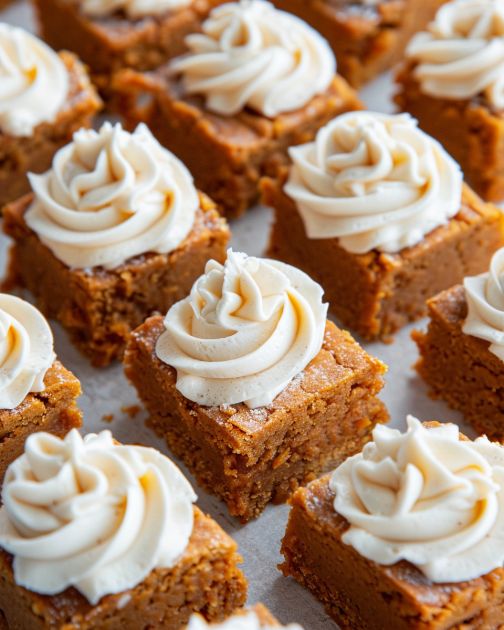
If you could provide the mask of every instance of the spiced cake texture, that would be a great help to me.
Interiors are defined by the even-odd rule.
[[[434,16],[438,8],[443,4],[443,0],[380,0],[376,2],[363,2],[348,0],[273,0],[273,4],[279,9],[293,13],[310,24],[328,40],[334,51],[338,64],[338,72],[356,89],[391,67],[401,60],[405,47],[414,33],[424,28]]]
[[[223,0],[193,0],[188,6],[182,7],[157,15],[129,18],[120,10],[100,17],[85,15],[80,0],[33,0],[41,35],[48,44],[56,50],[65,49],[72,50],[89,66],[94,82],[106,97],[110,96],[109,89],[113,74],[122,68],[134,68],[140,71],[151,70],[186,51],[185,36],[201,30],[201,24],[212,8],[222,3]]]
[[[0,409],[0,482],[9,464],[22,454],[27,437],[34,432],[43,431],[62,437],[72,428],[81,426],[82,420],[82,415],[75,401],[81,393],[81,388],[78,379],[59,362],[55,361],[46,374],[44,380],[45,389],[41,392],[29,393],[21,403],[12,410]]]
[[[348,521],[333,509],[334,494],[329,485],[330,474],[298,490],[291,499],[291,510],[282,548],[284,561],[280,568],[285,576],[290,576],[307,588],[323,603],[328,614],[343,628],[354,630],[500,630],[504,625],[504,569],[500,568],[471,581],[456,583],[432,583],[412,564],[402,561],[391,566],[382,566],[361,556],[353,547],[342,542],[342,536],[349,526]]]
[[[0,549],[0,607],[8,630],[124,630],[182,630],[193,612],[201,613],[208,621],[222,621],[246,601],[247,583],[238,565],[241,561],[234,541],[210,518],[194,506],[194,528],[187,548],[175,567],[168,569],[154,569],[143,582],[128,591],[103,597],[96,606],[91,605],[75,588],[69,588],[59,595],[44,596],[25,589],[15,584],[12,568],[12,557]]]
[[[412,336],[421,354],[415,368],[429,386],[434,397],[445,400],[453,408],[461,412],[478,433],[484,433],[492,439],[502,441],[504,437],[504,362],[489,350],[489,342],[464,333],[462,328],[467,315],[467,304],[464,287],[457,285],[437,295],[428,301],[429,323],[426,331],[413,331]]]
[[[160,142],[182,160],[194,176],[196,185],[213,199],[228,217],[237,217],[259,200],[259,182],[262,176],[275,174],[281,165],[288,163],[287,150],[289,146],[305,143],[313,139],[317,131],[333,118],[342,113],[363,108],[356,94],[342,77],[336,76],[326,92],[316,96],[303,108],[293,112],[284,113],[270,119],[248,108],[233,116],[222,116],[206,110],[203,97],[185,96],[179,81],[170,76],[167,66],[147,75],[127,70],[118,74],[114,82],[118,110],[129,129],[135,128],[139,122],[145,122]]]
[[[149,319],[132,333],[124,358],[126,374],[136,388],[150,415],[148,423],[158,435],[164,438],[175,455],[183,460],[202,486],[223,500],[232,514],[244,522],[259,515],[269,501],[281,502],[286,500],[298,485],[306,483],[360,450],[370,438],[372,430],[377,423],[387,421],[388,415],[383,404],[376,396],[383,386],[384,365],[367,354],[348,333],[328,322],[321,351],[269,406],[251,410],[244,403],[221,407],[205,407],[189,401],[176,388],[176,371],[156,356],[156,342],[164,330],[163,317],[157,316]]]
[[[54,154],[62,147],[72,140],[73,133],[83,127],[90,127],[94,116],[99,110],[102,104],[94,88],[91,84],[86,71],[76,56],[68,52],[61,52],[60,57],[68,71],[69,79],[69,92],[64,106],[52,122],[43,122],[36,126],[31,136],[13,136],[0,131],[0,212],[3,205],[19,198],[30,190],[27,172],[42,173],[50,168]]]
[[[322,285],[332,311],[344,325],[354,330],[367,339],[386,338],[406,324],[427,314],[425,301],[440,291],[462,281],[464,277],[487,271],[492,254],[504,243],[504,223],[502,214],[498,208],[484,202],[464,185],[460,212],[446,224],[429,233],[420,243],[394,254],[383,253],[373,250],[365,254],[354,254],[345,250],[336,238],[312,239],[307,237],[303,221],[293,200],[284,193],[283,186],[286,176],[285,172],[280,179],[265,179],[262,184],[263,202],[276,211],[270,239],[269,255],[302,269]]]
[[[89,357],[95,366],[103,366],[122,356],[129,333],[155,311],[166,312],[170,306],[188,294],[194,282],[203,272],[208,259],[225,260],[230,231],[209,199],[202,194],[192,230],[179,247],[167,254],[147,253],[130,259],[115,269],[107,270],[100,267],[89,269],[71,269],[56,258],[25,223],[24,215],[33,199],[32,195],[28,195],[4,208],[4,232],[13,239],[10,256],[7,286],[23,285],[33,294],[40,309],[47,317],[56,319],[65,327],[76,346]]]
[[[478,194],[488,201],[498,202],[504,200],[504,110],[498,110],[480,96],[464,100],[438,98],[424,94],[414,74],[416,65],[413,61],[402,66],[396,77],[398,88],[395,101],[399,109],[410,113],[418,120],[422,129],[440,141],[461,166],[466,180]]]

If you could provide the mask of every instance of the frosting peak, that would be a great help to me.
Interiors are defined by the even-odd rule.
[[[426,234],[446,222],[457,213],[460,207],[462,191],[462,175],[459,167],[437,141],[418,129],[416,121],[408,115],[388,115],[369,112],[350,112],[336,118],[318,132],[314,142],[291,148],[290,153],[293,163],[285,191],[296,203],[305,226],[308,237],[313,239],[338,238],[342,247],[353,253],[365,253],[373,249],[388,252],[396,252],[420,242]]]
[[[418,63],[415,74],[424,93],[437,97],[452,99],[468,99],[483,93],[491,104],[499,109],[504,108],[504,0],[452,0],[440,8],[434,20],[429,26],[427,32],[418,33],[412,40],[407,49],[407,56]]]
[[[313,29],[297,17],[274,8],[272,4],[263,0],[244,0],[227,3],[214,9],[203,25],[203,33],[190,35],[186,39],[190,54],[172,61],[173,72],[182,75],[183,86],[187,93],[204,95],[208,109],[223,115],[234,115],[247,106],[267,116],[271,117],[303,107],[317,94],[323,92],[329,87],[336,70],[335,58],[327,42]]]
[[[40,312],[28,302],[7,294],[0,294],[0,409],[13,409],[19,405],[30,392],[40,392],[44,390],[44,376],[56,358],[53,349],[53,338],[51,330],[47,322]]]
[[[464,283],[466,298],[468,306],[468,314],[463,327],[463,332],[490,342],[489,350],[504,362],[504,248],[500,248],[494,255],[492,259],[489,272],[472,277],[465,278]]]
[[[69,90],[69,79],[67,69],[57,53],[40,40],[24,30],[0,22],[0,128],[4,133],[16,136],[30,136],[37,125],[44,122],[52,122],[64,104]]]
[[[189,6],[193,0],[81,0],[81,5],[83,13],[94,17],[100,17],[109,15],[118,11],[122,11],[131,19],[163,14],[169,11],[180,9]]]
[[[177,388],[186,398],[203,405],[229,405],[243,402],[252,408],[267,405],[303,370],[319,351],[322,345],[326,321],[327,305],[322,303],[322,289],[304,273],[293,267],[277,261],[256,258],[229,251],[226,263],[222,265],[213,260],[208,262],[204,274],[194,283],[190,296],[174,305],[168,312],[165,319],[166,330],[158,340],[156,351],[160,360],[177,369]]]
[[[460,440],[458,426],[449,424],[428,429],[410,415],[406,434],[380,425],[374,429],[372,442],[365,447],[362,453],[350,458],[335,470],[330,481],[330,487],[335,492],[334,509],[351,523],[343,538],[344,542],[352,546],[363,556],[381,564],[390,565],[404,559],[415,565],[433,582],[461,582],[481,576],[504,564],[504,447],[483,437],[474,441]]]
[[[199,200],[191,175],[181,161],[157,142],[146,126],[141,123],[133,133],[125,132],[119,124],[113,125],[107,122],[97,131],[83,129],[74,134],[73,142],[58,151],[54,158],[52,169],[43,175],[30,174],[30,181],[36,198],[25,216],[27,224],[63,263],[74,268],[97,267],[114,268],[132,257],[149,252],[168,253],[178,247],[192,229]]]
[[[24,454],[12,463],[7,470],[2,491],[3,505],[0,509],[0,546],[14,556],[13,566],[16,583],[37,593],[51,595],[60,593],[69,587],[75,587],[94,605],[105,595],[118,593],[136,586],[155,568],[169,568],[174,566],[186,548],[193,528],[193,502],[196,498],[189,484],[177,467],[165,456],[151,448],[116,444],[109,431],[88,435],[83,439],[74,428],[63,440],[48,433],[34,433],[27,439]]]

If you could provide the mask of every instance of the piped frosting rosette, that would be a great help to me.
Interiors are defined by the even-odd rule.
[[[442,6],[427,30],[416,35],[409,44],[406,55],[418,64],[415,69],[415,75],[423,92],[434,97],[452,99],[470,99],[482,93],[494,107],[500,110],[504,108],[504,0],[453,0]]]
[[[204,274],[194,284],[190,296],[174,305],[168,312],[164,322],[166,330],[158,340],[156,351],[159,359],[177,370],[177,389],[189,400],[208,406],[237,404],[243,402],[251,408],[267,405],[303,370],[319,351],[322,345],[326,321],[327,305],[322,302],[323,291],[320,286],[298,269],[277,261],[256,258],[229,251],[227,260],[223,266],[215,261],[208,262]]]
[[[481,576],[504,564],[504,447],[483,437],[474,441],[460,440],[459,428],[451,423],[428,429],[410,415],[406,434],[380,425],[374,429],[372,442],[365,446],[363,452],[348,459],[334,471],[329,485],[335,493],[334,509],[349,522],[350,528],[343,534],[343,541],[352,546],[363,556],[382,565],[391,565],[402,560],[408,560],[434,582],[461,582]]]
[[[146,126],[141,123],[133,133],[125,132],[119,124],[113,125],[107,122],[97,131],[83,129],[74,134],[73,142],[56,153],[51,170],[42,175],[30,174],[30,181],[36,198],[25,215],[26,222],[58,259],[72,268],[104,267],[113,269],[131,258],[148,252],[169,253],[178,247],[192,229],[199,200],[191,175],[181,161],[157,142]]]
[[[0,128],[4,133],[14,136],[31,136],[36,126],[44,122],[53,122],[66,100],[69,89],[69,77],[65,65],[56,52],[39,39],[24,30],[4,23],[0,23]]]
[[[319,131],[314,142],[291,148],[290,153],[293,163],[285,191],[295,202],[305,225],[307,236],[313,239],[338,238],[342,247],[353,253],[367,253],[373,249],[393,253],[416,244],[435,228],[448,222],[460,209],[462,190],[462,175],[459,167],[438,142],[419,129],[416,121],[408,115],[390,115],[367,112],[351,112],[337,117]]]
[[[75,587],[95,606],[104,595],[118,593],[137,586],[153,569],[173,567],[186,549],[193,527],[193,503],[196,497],[189,484],[177,467],[158,451],[150,448],[117,444],[109,431],[88,435],[83,439],[74,428],[63,440],[48,433],[34,433],[27,440],[24,454],[12,463],[7,470],[2,491],[3,505],[0,509],[0,546],[13,555],[14,578],[17,584],[40,594],[51,595],[61,593],[69,587]]]
[[[504,247],[495,253],[492,259],[489,272],[472,277],[464,278],[465,293],[468,306],[468,314],[463,326],[463,332],[486,341],[490,343],[489,350],[504,362]]]
[[[182,76],[183,87],[187,93],[203,95],[208,109],[223,115],[234,115],[247,106],[270,118],[303,107],[317,94],[322,93],[329,87],[336,71],[336,62],[331,48],[320,34],[294,15],[275,9],[272,4],[263,0],[244,0],[223,4],[212,11],[209,18],[203,23],[203,32],[186,37],[189,53],[173,61],[171,65],[173,72]]]
[[[41,313],[32,305],[17,297],[5,294],[0,294],[0,409],[12,410],[18,406],[30,392],[36,393],[45,390],[44,377],[56,358],[53,349],[53,337],[50,327]]]

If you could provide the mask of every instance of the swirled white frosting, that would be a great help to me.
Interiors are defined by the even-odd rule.
[[[154,15],[159,15],[174,10],[180,9],[189,6],[193,0],[81,0],[81,9],[84,14],[95,17],[100,17],[109,15],[116,12],[121,11],[125,13],[127,17],[134,19]]]
[[[342,247],[353,253],[365,253],[373,249],[388,252],[396,252],[420,242],[433,229],[448,222],[460,209],[462,190],[462,175],[459,167],[438,142],[418,129],[416,121],[408,115],[388,115],[369,112],[352,112],[338,117],[319,131],[314,142],[291,148],[290,153],[293,163],[289,179],[285,186],[285,192],[295,201],[306,228],[307,236],[313,239],[338,238]]]
[[[352,546],[364,557],[384,565],[391,565],[401,560],[409,561],[434,582],[460,582],[473,579],[504,565],[504,447],[483,437],[473,441],[460,440],[457,425],[447,424],[434,428],[426,428],[410,415],[406,434],[380,425],[374,429],[372,442],[366,445],[362,453],[350,458],[334,471],[330,481],[331,489],[335,492],[334,509],[349,521],[351,527],[343,534],[343,541]]]
[[[156,349],[159,359],[177,370],[177,389],[189,400],[208,406],[237,404],[243,402],[251,408],[268,405],[308,364],[320,350],[325,332],[327,305],[322,303],[322,288],[304,273],[293,267],[277,261],[256,258],[229,251],[224,266],[214,261],[208,261],[204,274],[194,283],[190,296],[174,305],[168,312],[164,321],[166,330],[159,338]]]
[[[193,527],[193,503],[196,497],[190,485],[176,466],[167,458],[152,448],[116,444],[109,431],[88,435],[83,439],[74,428],[63,440],[48,433],[34,433],[27,439],[24,454],[12,463],[7,470],[2,491],[3,505],[0,509],[0,546],[14,556],[13,566],[16,583],[32,591],[47,595],[59,594],[69,587],[76,587],[94,606],[104,595],[117,593],[136,587],[153,569],[173,567],[186,549]]]
[[[257,614],[253,611],[248,611],[243,615],[236,614],[230,617],[223,622],[219,623],[208,623],[201,615],[195,614],[191,616],[187,630],[205,630],[209,629],[214,630],[280,630],[278,625],[273,626],[269,624],[262,624]],[[302,630],[301,626],[297,624],[290,624],[287,626],[280,626],[286,630]]]
[[[64,104],[69,90],[69,77],[65,65],[56,52],[40,40],[24,30],[0,22],[0,131],[13,136],[30,136],[37,125],[44,122],[52,122]]]
[[[198,195],[189,172],[180,160],[158,143],[144,124],[139,125],[134,133],[125,132],[119,124],[113,125],[107,122],[97,131],[83,129],[74,134],[73,142],[56,153],[51,170],[42,175],[29,174],[35,200],[25,215],[26,222],[58,259],[71,268],[102,267],[115,268],[130,258],[147,252],[168,253],[178,247],[191,230],[199,203]]]
[[[408,45],[406,56],[418,63],[414,72],[423,93],[436,97],[451,99],[469,99],[479,94],[483,94],[493,106],[499,109],[504,109],[504,0],[453,0],[440,8],[434,20],[429,26],[427,31],[417,34]]]
[[[492,259],[489,272],[472,277],[464,278],[465,293],[468,307],[468,314],[463,326],[463,332],[490,342],[489,350],[504,362],[504,247],[495,253]]]
[[[40,392],[45,389],[44,377],[56,358],[53,349],[53,338],[51,330],[47,322],[40,312],[30,304],[16,297],[5,294],[0,294],[0,409],[13,409],[19,405],[30,392]]]
[[[336,70],[335,58],[327,42],[312,28],[295,16],[275,9],[272,4],[263,0],[244,0],[227,3],[213,10],[203,25],[203,33],[189,35],[186,40],[190,53],[172,62],[172,72],[181,74],[183,86],[187,93],[204,95],[208,109],[223,115],[233,115],[247,106],[269,117],[274,117],[281,113],[292,111],[305,106],[316,94],[324,92],[330,85]]]

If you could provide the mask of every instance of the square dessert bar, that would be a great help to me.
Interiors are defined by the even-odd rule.
[[[159,141],[178,156],[190,170],[198,187],[210,196],[229,217],[238,216],[259,199],[259,179],[267,174],[274,175],[281,164],[287,163],[287,147],[310,141],[321,127],[338,114],[363,108],[356,94],[341,77],[336,76],[326,93],[315,96],[303,109],[282,114],[270,119],[247,108],[232,117],[217,115],[205,109],[203,98],[196,96],[183,96],[180,82],[170,77],[168,68],[163,68],[149,75],[126,71],[117,75],[114,85],[118,102],[119,113],[124,117],[129,128],[133,128],[141,121],[145,121]]]
[[[32,135],[27,137],[11,136],[0,131],[0,211],[4,204],[16,200],[30,190],[27,172],[42,173],[50,168],[54,153],[71,140],[74,132],[82,127],[90,127],[94,115],[101,107],[101,103],[93,87],[83,66],[72,53],[61,52],[60,57],[68,70],[69,78],[69,92],[66,103],[53,122],[41,122],[34,130]]]
[[[184,38],[190,33],[199,31],[201,22],[213,7],[219,4],[224,0],[193,0],[187,5],[160,15],[144,16],[136,19],[128,18],[122,11],[118,10],[111,14],[98,17],[88,16],[83,12],[80,0],[34,0],[39,24],[42,37],[56,50],[65,49],[74,51],[90,68],[93,80],[105,93],[109,86],[110,78],[115,71],[130,67],[143,71],[154,69],[173,57],[183,53],[186,49]]]
[[[44,596],[25,589],[14,582],[11,556],[4,551],[0,550],[0,609],[6,621],[6,628],[39,630],[138,630],[142,628],[170,630],[182,630],[192,613],[197,612],[210,621],[220,621],[245,603],[247,589],[246,580],[237,565],[241,560],[234,541],[210,518],[194,507],[194,527],[188,546],[176,566],[170,569],[156,569],[142,582],[130,590],[117,594],[104,596],[96,606],[91,605],[76,589],[70,588],[56,596]]]
[[[383,338],[426,313],[425,300],[440,291],[461,281],[467,275],[478,273],[487,268],[493,252],[504,242],[504,224],[501,212],[496,207],[482,202],[468,187],[464,186],[460,212],[445,225],[434,230],[419,243],[395,254],[381,253],[375,249],[365,254],[350,253],[340,245],[337,238],[311,239],[306,236],[305,228],[294,201],[284,193],[281,180],[264,179],[262,186],[264,203],[274,208],[275,218],[270,239],[269,252],[270,256],[299,267],[309,274],[323,286],[332,311],[344,324],[368,339]]]
[[[150,414],[148,422],[158,435],[165,438],[172,451],[186,463],[201,485],[225,501],[231,514],[240,518],[244,522],[259,515],[269,501],[284,502],[298,485],[309,481],[359,450],[369,438],[375,425],[388,419],[384,404],[375,397],[382,387],[385,365],[370,356],[347,333],[328,322],[322,348],[306,369],[285,388],[269,406],[250,409],[244,404],[216,407],[205,407],[189,401],[176,388],[176,370],[158,359],[155,349],[157,340],[164,330],[163,318],[158,316],[149,319],[132,334],[125,353],[125,372],[137,389]]]
[[[349,526],[348,521],[333,509],[334,493],[330,488],[328,475],[297,491],[291,499],[292,506],[282,548],[285,561],[280,567],[284,575],[293,577],[323,602],[327,611],[342,628],[358,630],[495,630],[504,626],[504,569],[500,568],[468,582],[450,583],[433,583],[416,568],[405,560],[390,566],[382,566],[361,556],[352,546],[344,543],[341,538]]]
[[[414,75],[416,64],[411,62],[401,67],[396,79],[399,90],[394,99],[400,110],[409,112],[416,118],[423,129],[442,143],[446,149],[461,165],[466,180],[480,196],[489,201],[500,201],[504,199],[504,110],[497,110],[481,97],[465,100],[457,100],[434,97],[423,93],[417,80]]]
[[[187,295],[195,279],[201,274],[208,259],[224,260],[229,236],[229,229],[209,199],[202,194],[192,230],[179,247],[167,254],[147,253],[130,259],[111,271],[100,267],[91,269],[72,269],[61,262],[25,223],[24,215],[33,198],[29,195],[4,208],[4,232],[14,239],[10,254],[10,265],[6,285],[23,285],[33,293],[39,307],[46,316],[59,320],[69,333],[72,340],[82,352],[89,356],[94,365],[102,366],[121,356],[129,333],[155,311],[165,312],[171,305]]]
[[[444,0],[381,0],[377,2],[363,2],[352,0],[272,0],[276,7],[293,13],[313,26],[330,42],[337,59],[339,72],[353,87],[358,87],[392,66],[401,59],[405,47],[413,34],[427,25]]]
[[[419,348],[420,358],[416,365],[416,369],[432,390],[433,395],[446,401],[452,407],[462,412],[478,433],[483,433],[494,439],[502,440],[504,436],[504,364],[496,355],[489,351],[489,342],[463,332],[462,327],[467,315],[467,303],[463,286],[457,285],[437,295],[427,302],[430,320],[426,331],[413,331],[412,336]]]
[[[0,409],[0,481],[3,480],[6,469],[12,461],[22,454],[26,438],[31,434],[38,431],[45,431],[62,437],[72,428],[81,426],[82,420],[81,412],[76,404],[76,400],[81,393],[80,381],[58,361],[55,361],[46,374],[44,379],[45,389],[41,392],[28,394],[22,402],[12,410]]]

